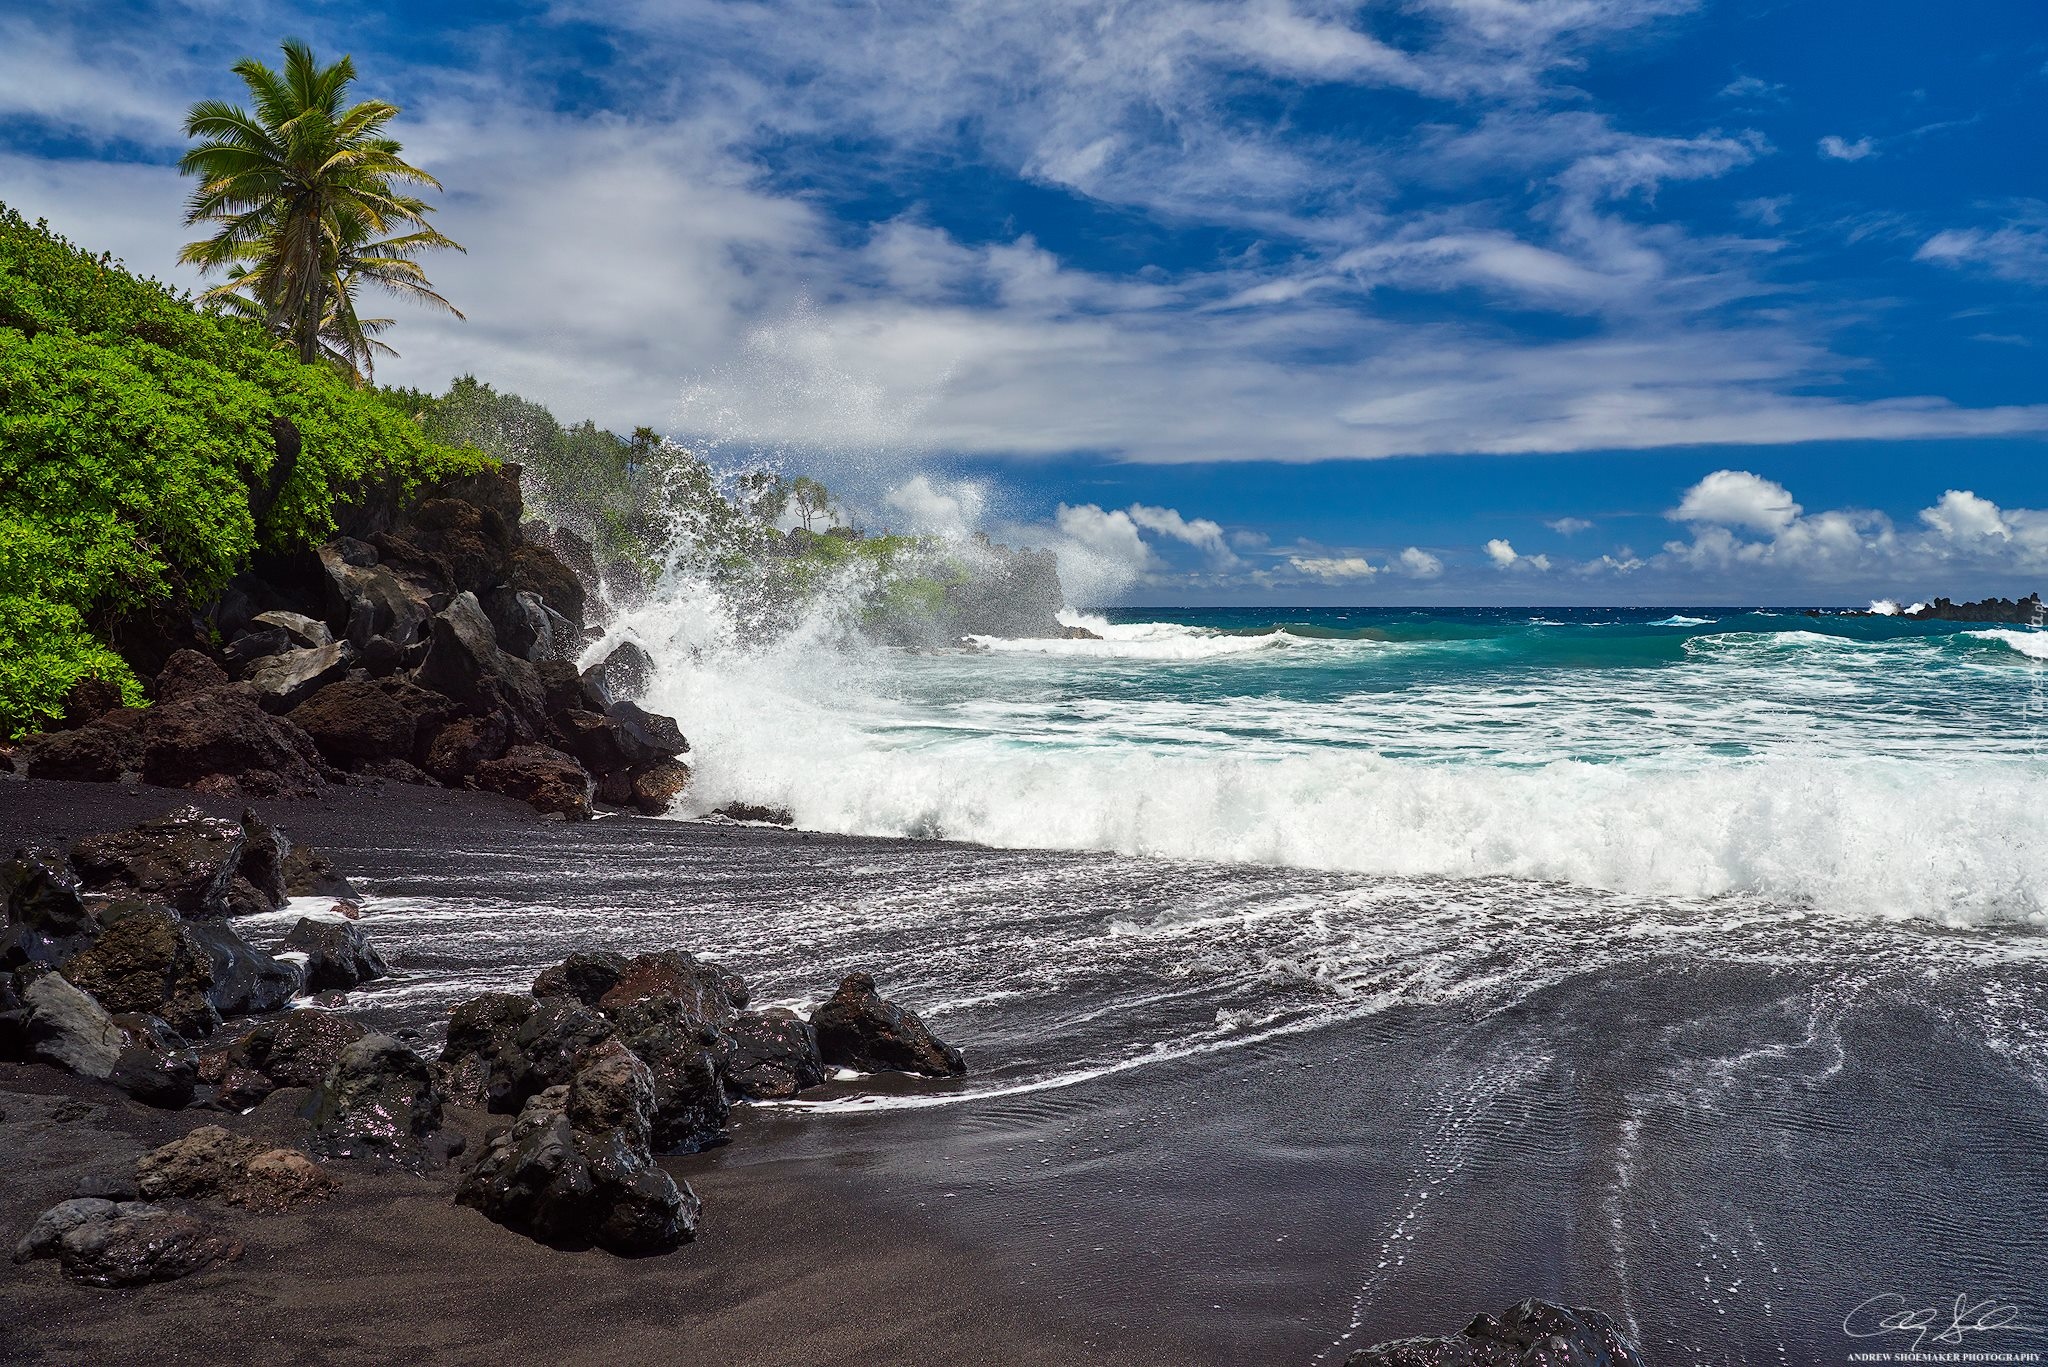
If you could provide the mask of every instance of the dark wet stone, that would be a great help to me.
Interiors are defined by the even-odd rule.
[[[185,1038],[209,1035],[219,1026],[222,1017],[214,1002],[213,958],[194,936],[193,928],[165,910],[143,910],[126,915],[105,930],[91,948],[67,963],[62,975],[113,1013],[141,1013],[159,1017]]]
[[[289,896],[318,896],[354,899],[358,894],[346,878],[340,875],[331,860],[307,846],[293,846],[286,859],[283,870]]]
[[[510,745],[511,731],[504,719],[496,715],[461,717],[439,726],[424,749],[420,767],[437,781],[450,786],[463,785],[483,764],[501,757]]]
[[[236,911],[268,909],[273,903],[235,885],[247,837],[242,825],[185,807],[126,831],[82,837],[74,845],[70,857],[84,888],[90,891],[125,890],[164,904],[188,917],[224,916]]]
[[[240,1241],[190,1216],[152,1210],[146,1213],[122,1214],[84,1224],[62,1236],[57,1251],[65,1276],[88,1285],[115,1287],[179,1279],[217,1262],[239,1259],[243,1250]]]
[[[961,1076],[967,1072],[961,1052],[937,1039],[918,1017],[879,996],[873,978],[863,973],[844,978],[835,995],[816,1011],[811,1020],[824,1062],[865,1072],[898,1071],[937,1077]]]
[[[244,846],[238,866],[239,875],[262,902],[272,909],[282,907],[289,896],[287,866],[292,850],[291,840],[284,832],[267,824],[251,808],[244,808],[240,822],[244,835]]]
[[[758,1100],[790,1098],[805,1088],[821,1085],[827,1075],[815,1032],[809,1023],[787,1009],[775,1008],[759,1013],[743,1013],[725,1029],[724,1064],[728,1089],[734,1096]]]
[[[5,923],[0,932],[0,970],[13,970],[33,964],[55,965],[63,962],[87,946],[100,929],[98,916],[85,905],[76,879],[61,852],[25,849],[0,866],[0,899],[4,899]]]
[[[127,1041],[106,1080],[145,1104],[165,1109],[182,1109],[193,1101],[197,1076],[197,1057],[184,1040],[159,1017],[143,1014],[126,1014],[113,1017],[116,1025],[124,1032]]]
[[[647,1145],[652,1129],[653,1085],[644,1063],[614,1042],[598,1050],[568,1085],[548,1089],[528,1101],[512,1127],[494,1136],[458,1188],[457,1200],[498,1222],[549,1244],[567,1247],[597,1246],[622,1255],[641,1255],[667,1251],[692,1238],[699,1205],[694,1193],[673,1181],[653,1160]]]
[[[605,1017],[570,996],[552,996],[545,999],[491,993],[464,1004],[452,1015],[440,1065],[450,1091],[456,1098],[501,1113],[517,1113],[526,1100],[548,1087],[565,1084],[593,1049],[615,1036],[615,1029]]]
[[[213,984],[210,999],[223,1016],[263,1014],[281,1009],[306,988],[304,969],[250,944],[226,923],[198,923],[187,926],[190,935],[212,961]]]
[[[430,1065],[410,1048],[390,1036],[369,1035],[348,1046],[316,1090],[310,1117],[315,1143],[322,1151],[343,1156],[404,1157],[441,1124],[442,1094]]]
[[[207,1060],[218,1087],[233,1096],[216,1096],[218,1100],[236,1110],[247,1109],[277,1087],[318,1087],[349,1047],[366,1036],[366,1028],[350,1017],[333,1012],[302,1008],[261,1024]]]
[[[532,992],[536,998],[568,996],[587,1006],[594,1006],[624,975],[629,961],[626,955],[612,951],[575,952],[561,963],[543,970],[533,983]]]
[[[584,672],[583,678],[602,692],[608,705],[611,701],[635,699],[645,694],[651,684],[655,669],[654,660],[638,642],[626,640],[618,643],[600,660]]]
[[[1346,1367],[1644,1367],[1641,1351],[1625,1338],[1609,1316],[1597,1310],[1567,1308],[1532,1298],[1519,1303],[1498,1316],[1481,1313],[1460,1334],[1441,1338],[1414,1338],[1381,1343],[1351,1354]]]
[[[283,942],[282,950],[306,954],[305,985],[307,991],[343,990],[388,974],[389,965],[372,945],[360,926],[346,918],[302,917]]]
[[[633,775],[630,788],[631,805],[646,815],[660,815],[668,810],[687,787],[692,775],[688,766],[677,760],[664,760],[651,765]]]

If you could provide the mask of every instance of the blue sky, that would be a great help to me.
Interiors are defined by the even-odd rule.
[[[446,184],[441,223],[470,250],[434,270],[469,322],[404,315],[381,380],[435,387],[468,370],[556,409],[824,471],[862,523],[943,530],[970,524],[1056,547],[1078,594],[1125,602],[1839,602],[2048,588],[2048,329],[2048,10],[2030,0],[1933,5],[1886,0],[1456,0],[886,4],[583,0],[515,5],[195,3],[0,5],[0,198],[143,270],[178,280],[180,115],[193,99],[239,93],[228,63],[293,34],[357,58],[365,90],[405,104],[407,148]]]

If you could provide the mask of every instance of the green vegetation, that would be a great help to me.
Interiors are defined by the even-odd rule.
[[[624,564],[645,576],[674,564],[717,582],[740,611],[764,620],[781,617],[824,592],[849,590],[868,629],[909,633],[909,627],[940,617],[948,590],[966,580],[969,571],[941,543],[905,536],[867,534],[833,523],[843,515],[826,485],[809,476],[786,477],[772,470],[723,471],[644,426],[623,437],[586,421],[566,428],[544,407],[465,375],[439,397],[418,390],[384,389],[379,395],[437,442],[468,446],[524,468],[528,504],[548,519],[590,540],[600,564]]]
[[[92,256],[0,204],[0,735],[16,735],[60,714],[65,693],[82,677],[109,679],[139,702],[138,681],[108,644],[114,623],[178,602],[206,603],[258,548],[280,551],[312,545],[333,531],[335,505],[374,485],[410,489],[491,463],[482,454],[435,442],[420,426],[324,365],[305,365],[257,325],[204,311],[157,282],[138,279],[105,256]],[[276,432],[293,430],[301,441],[296,461],[280,460]]]
[[[372,373],[373,352],[396,354],[376,337],[392,320],[359,317],[358,290],[365,284],[460,315],[431,285],[415,258],[425,251],[462,248],[429,225],[431,206],[402,187],[440,184],[401,157],[402,146],[384,132],[400,109],[378,99],[345,104],[356,70],[348,57],[322,68],[306,43],[287,40],[282,73],[248,57],[233,67],[249,90],[254,112],[217,100],[201,101],[189,110],[186,132],[197,141],[181,161],[180,170],[200,180],[189,201],[186,223],[209,225],[214,235],[184,247],[179,260],[229,277],[207,296],[287,340],[307,364],[323,358],[360,380]]]

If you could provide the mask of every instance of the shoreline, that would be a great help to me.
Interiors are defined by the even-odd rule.
[[[1130,1364],[1213,1361],[1194,1350],[1108,1348],[1084,1315],[1071,1323],[1016,1289],[988,1250],[958,1243],[887,1182],[846,1163],[803,1154],[799,1120],[765,1107],[740,1107],[728,1146],[657,1160],[704,1200],[696,1240],[668,1254],[639,1258],[549,1248],[452,1202],[448,1179],[360,1161],[329,1165],[341,1186],[329,1199],[274,1215],[210,1209],[209,1217],[248,1244],[245,1256],[170,1284],[100,1291],[61,1280],[46,1263],[6,1264],[0,1307],[0,1362],[361,1363],[522,1360],[747,1364],[917,1362]],[[584,840],[609,823],[550,823],[522,803],[496,795],[403,787],[326,789],[317,797],[247,801],[141,785],[0,781],[0,833],[23,844],[130,826],[183,805],[230,817],[247,804],[369,885],[409,864],[427,863],[479,821]],[[255,1117],[151,1109],[105,1086],[43,1066],[0,1063],[0,1151],[35,1156],[0,1181],[0,1226],[14,1236],[87,1173],[108,1170],[205,1122],[243,1131]],[[859,846],[872,839],[625,817],[639,842],[657,825],[682,842]],[[476,1145],[497,1116],[450,1107],[448,1125]]]

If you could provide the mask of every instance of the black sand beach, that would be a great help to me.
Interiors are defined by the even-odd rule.
[[[89,1292],[37,1264],[6,1271],[5,1356],[22,1362],[459,1361],[1311,1363],[1387,1337],[1451,1329],[1529,1294],[1611,1309],[1657,1361],[1831,1363],[1871,1344],[1844,1336],[1843,1319],[1870,1295],[1998,1297],[2046,1324],[2048,1192],[2042,935],[1821,918],[1732,901],[1709,915],[1542,884],[1385,882],[1327,874],[866,840],[623,818],[570,826],[473,794],[336,790],[322,800],[255,804],[264,815],[329,854],[366,894],[365,925],[404,975],[353,994],[350,1008],[430,1037],[450,1005],[582,948],[684,946],[733,965],[766,1001],[814,1002],[848,969],[864,966],[970,1055],[966,1083],[835,1083],[822,1107],[741,1107],[727,1148],[663,1161],[706,1202],[696,1243],[646,1260],[551,1252],[453,1205],[433,1182],[342,1166],[334,1199],[284,1216],[232,1216],[250,1251],[242,1262],[141,1292]],[[103,1115],[53,1125],[55,1099],[89,1090],[46,1070],[9,1068],[0,1084],[6,1152],[50,1155],[10,1167],[0,1217],[17,1227],[70,1188],[72,1170],[180,1133],[194,1122],[94,1094]],[[127,825],[192,798],[156,789],[0,784],[0,831],[18,842]],[[1977,1335],[1969,1349],[2039,1349],[2041,1334]]]

